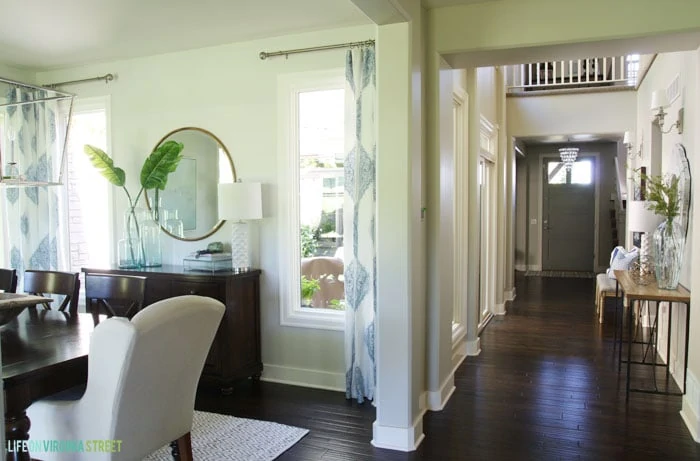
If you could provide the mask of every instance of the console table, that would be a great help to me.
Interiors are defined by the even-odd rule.
[[[638,285],[632,278],[627,270],[614,270],[618,285],[628,301],[628,346],[626,392],[626,399],[629,400],[629,392],[638,392],[671,395],[685,395],[688,358],[688,350],[690,319],[690,292],[680,284],[676,290],[659,289],[655,282],[648,285]],[[645,389],[631,388],[630,382],[631,378],[630,374],[632,362],[645,365],[666,367],[666,379],[669,380],[669,374],[672,325],[671,317],[673,310],[673,303],[685,304],[686,308],[685,343],[683,388],[681,393],[677,393],[655,389]],[[635,301],[657,301],[657,311],[652,334],[649,334],[649,341],[645,346],[653,350],[653,362],[633,362],[631,353],[633,344],[633,329],[632,307]],[[669,316],[667,338],[667,352],[666,363],[658,363],[656,357],[657,353],[656,344],[651,342],[655,337],[658,342],[658,319],[659,311],[658,302],[669,302]]]
[[[205,272],[195,271],[185,271],[182,266],[164,265],[156,268],[120,269],[116,267],[108,268],[82,268],[82,272],[89,273],[143,276],[147,278],[144,306],[166,298],[190,294],[212,297],[224,303],[226,308],[223,318],[205,363],[200,384],[219,386],[223,394],[232,393],[234,381],[250,377],[258,379],[262,372],[260,332],[260,290],[259,285],[260,269],[242,273],[236,273],[229,271]]]

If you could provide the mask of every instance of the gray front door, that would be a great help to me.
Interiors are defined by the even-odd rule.
[[[593,157],[580,157],[569,172],[557,158],[544,158],[542,242],[542,270],[593,271],[594,255],[595,170]]]

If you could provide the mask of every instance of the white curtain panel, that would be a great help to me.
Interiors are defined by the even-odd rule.
[[[0,190],[3,195],[2,215],[3,225],[3,260],[18,271],[20,278],[25,269],[50,270],[66,270],[68,257],[67,226],[65,207],[65,186],[40,186],[36,187],[12,187]],[[4,139],[4,159],[12,159],[19,162],[19,173],[25,179],[31,181],[51,181],[56,175],[63,146],[59,145],[58,127],[60,116],[57,105],[50,102],[9,107],[4,117],[3,129]],[[18,289],[22,286],[20,281]]]
[[[360,403],[374,398],[376,378],[375,345],[376,283],[375,219],[376,213],[376,131],[375,127],[376,93],[375,51],[373,46],[350,49],[346,56],[346,105],[345,124],[346,155],[344,164],[345,186],[344,213],[344,259],[346,263],[344,273],[346,308],[345,348],[346,368],[346,397],[356,399]]]

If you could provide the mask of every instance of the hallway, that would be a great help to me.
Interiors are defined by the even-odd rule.
[[[258,386],[250,382],[241,385],[229,398],[201,392],[196,404],[199,409],[273,421],[309,428],[312,432],[278,459],[303,461],[320,460],[468,460],[700,460],[700,446],[693,441],[680,416],[681,397],[631,394],[629,405],[625,403],[624,374],[617,374],[617,363],[612,356],[612,322],[599,326],[594,313],[594,279],[517,277],[517,297],[506,316],[492,320],[481,336],[482,353],[477,357],[468,357],[455,374],[456,391],[443,411],[427,413],[424,419],[425,440],[415,453],[404,453],[375,449],[370,444],[375,411],[373,407],[346,401],[341,393],[262,382]],[[605,318],[613,318],[611,309]]]

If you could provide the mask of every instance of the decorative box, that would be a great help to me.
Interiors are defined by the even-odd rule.
[[[209,272],[228,271],[232,270],[232,260],[229,256],[228,258],[206,259],[191,257],[187,257],[183,259],[184,271],[198,271]]]

